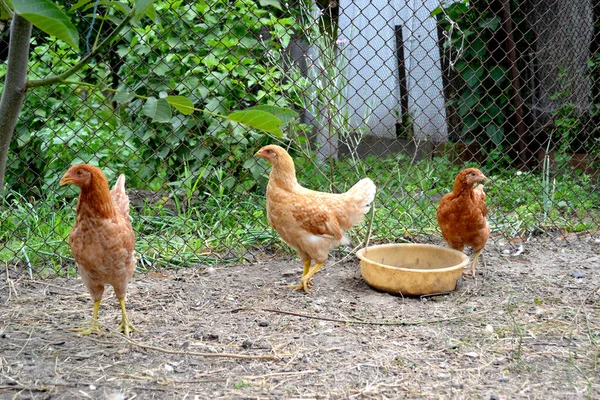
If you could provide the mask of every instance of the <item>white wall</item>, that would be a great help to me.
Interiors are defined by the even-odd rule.
[[[365,103],[370,102],[374,108],[373,114],[369,122],[371,134],[382,137],[395,137],[395,125],[400,111],[400,92],[394,30],[395,25],[403,25],[404,50],[409,109],[413,121],[415,136],[419,139],[427,139],[437,141],[445,141],[447,136],[440,58],[436,21],[428,15],[439,5],[439,0],[403,1],[360,1],[340,0],[339,39],[346,40],[345,55],[348,60],[347,73],[349,86],[347,94],[350,109],[355,113],[356,125],[364,114]]]

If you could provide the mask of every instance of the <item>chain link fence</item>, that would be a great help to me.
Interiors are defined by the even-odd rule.
[[[75,218],[76,189],[59,187],[58,181],[71,164],[85,162],[101,167],[112,185],[119,173],[126,173],[133,225],[137,235],[138,269],[194,267],[214,263],[251,261],[265,254],[284,256],[290,251],[266,222],[264,193],[270,168],[252,155],[264,144],[277,143],[287,148],[296,161],[298,179],[304,186],[323,191],[343,192],[363,176],[371,177],[378,185],[370,242],[443,242],[434,216],[438,200],[451,189],[455,175],[466,166],[477,166],[491,179],[486,185],[492,235],[525,238],[541,234],[597,232],[600,218],[598,107],[600,103],[600,8],[596,1],[538,0],[445,1],[427,0],[420,2],[356,1],[282,2],[278,0],[240,1],[201,0],[193,1],[158,0],[148,18],[120,34],[103,53],[66,82],[30,89],[10,148],[5,196],[0,214],[0,260],[17,276],[41,277],[75,273],[66,238]],[[83,53],[108,35],[122,16],[114,2],[64,2],[80,33]],[[34,29],[28,78],[41,79],[64,72],[82,57],[68,46]],[[299,117],[285,125],[283,137],[266,134],[218,117],[253,105],[275,105],[296,110]],[[164,99],[168,96],[185,96],[200,110],[188,115]],[[359,246],[367,235],[367,222],[353,231],[353,246]],[[7,30],[0,45],[0,57],[7,59]]]

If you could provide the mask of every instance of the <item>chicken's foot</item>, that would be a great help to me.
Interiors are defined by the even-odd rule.
[[[311,260],[309,260],[304,262],[303,272],[302,277],[306,276],[310,270],[311,262]],[[286,285],[282,287],[288,288],[292,288],[298,290],[302,290],[303,288],[302,281],[300,284],[296,285]],[[308,285],[309,289],[312,285],[312,281],[309,281]]]
[[[124,333],[125,337],[129,337],[131,332],[139,332],[131,323],[128,317],[126,310],[125,304],[125,300],[121,298],[122,299],[118,299],[121,307],[122,313],[122,319],[120,324],[118,328],[117,329],[118,331]]]
[[[311,292],[310,288],[312,287],[312,276],[325,264],[321,263],[318,263],[304,275],[298,285],[290,285],[285,287],[293,288],[297,290],[304,290],[305,293],[310,294]]]
[[[310,289],[312,286],[312,282],[310,279],[305,285],[304,283],[304,279],[301,279],[300,283],[298,284],[288,285],[282,286],[285,288],[289,288],[297,290],[304,290],[306,293],[310,293]]]
[[[474,279],[476,275],[475,272],[477,261],[483,249],[481,249],[479,250],[474,252],[472,264],[471,262],[471,275]]]
[[[71,331],[79,333],[79,335],[85,335],[94,334],[103,335],[101,327],[99,323],[98,317],[101,300],[98,300],[94,302],[93,310],[93,314],[90,326],[78,328],[70,329]]]

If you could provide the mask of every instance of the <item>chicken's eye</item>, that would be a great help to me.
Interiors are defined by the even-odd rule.
[[[81,169],[80,171],[79,169],[77,172],[77,175],[81,175],[82,173]]]

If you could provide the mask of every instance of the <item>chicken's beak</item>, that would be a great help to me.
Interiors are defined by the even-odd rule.
[[[478,182],[481,182],[488,181],[488,178],[484,175],[483,174],[478,178]]]
[[[74,182],[73,179],[65,174],[61,180],[60,181],[60,186],[63,186],[67,184],[72,184]]]
[[[264,155],[262,154],[262,150],[257,151],[254,155],[256,157],[263,157],[264,159]]]

